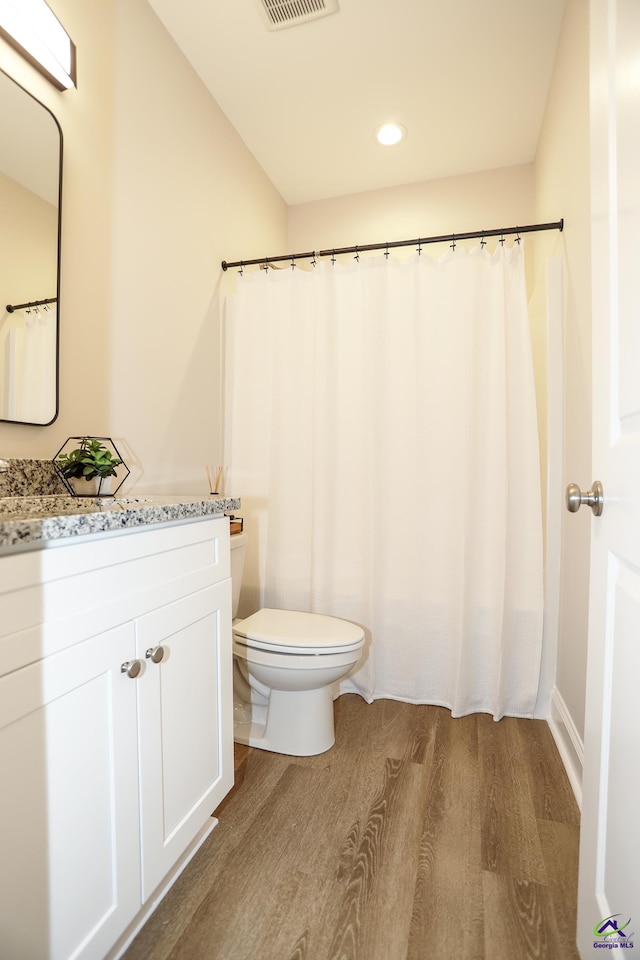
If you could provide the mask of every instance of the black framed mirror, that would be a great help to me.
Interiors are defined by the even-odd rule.
[[[0,421],[45,425],[54,421],[58,413],[59,342],[60,219],[62,174],[62,133],[57,120],[50,110],[0,70]]]

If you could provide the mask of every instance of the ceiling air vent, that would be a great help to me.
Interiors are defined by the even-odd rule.
[[[257,0],[258,6],[261,11],[266,24],[270,30],[277,30],[282,29],[326,16],[339,11],[338,0]]]

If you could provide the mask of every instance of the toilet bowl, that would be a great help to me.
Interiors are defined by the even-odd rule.
[[[245,619],[236,620],[247,535],[242,533],[231,536],[231,565],[233,608],[234,711],[234,738],[236,742],[275,752],[298,756],[310,756],[328,751],[335,742],[332,684],[346,675],[360,659],[364,638],[363,629],[350,622],[330,616],[297,611],[264,608]]]

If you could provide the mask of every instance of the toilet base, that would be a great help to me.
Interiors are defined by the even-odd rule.
[[[238,743],[273,752],[295,756],[311,756],[324,753],[335,744],[335,735],[332,692],[331,685],[312,690],[298,691],[271,690],[265,721],[263,710],[255,711],[249,703],[243,712],[237,711],[234,723],[234,740]],[[240,718],[247,715],[247,711],[251,711],[252,720]]]

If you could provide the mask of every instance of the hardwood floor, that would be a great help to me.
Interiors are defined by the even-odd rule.
[[[353,694],[336,700],[336,747],[314,758],[293,758],[236,746],[236,786],[216,813],[221,822],[125,954],[123,960],[437,960],[454,957],[465,960],[578,960],[575,933],[579,812],[546,722],[505,718],[498,723],[483,713],[453,720],[447,709],[381,700],[369,705]]]

